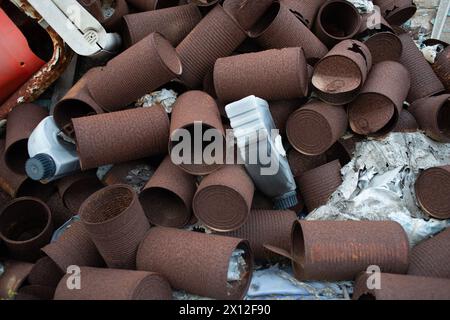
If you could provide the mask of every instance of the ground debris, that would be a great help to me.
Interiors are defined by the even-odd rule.
[[[311,220],[393,220],[399,222],[403,227],[408,235],[411,246],[439,232],[450,225],[450,221],[431,219],[419,206],[416,199],[414,188],[414,184],[418,175],[422,170],[447,164],[450,157],[450,144],[444,144],[435,142],[421,133],[393,133],[382,140],[368,140],[358,144],[352,161],[342,169],[343,183],[331,197],[328,203],[312,212],[306,219]]]

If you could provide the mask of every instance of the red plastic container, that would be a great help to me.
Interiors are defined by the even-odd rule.
[[[12,94],[46,63],[35,55],[29,47],[27,40],[20,30],[0,7],[0,104],[4,102]]]

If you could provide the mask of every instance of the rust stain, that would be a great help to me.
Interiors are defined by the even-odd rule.
[[[56,80],[60,77],[70,62],[73,55],[73,51],[65,45],[63,40],[49,25],[45,29],[51,38],[53,45],[53,55],[51,59],[25,83],[0,106],[0,120],[5,119],[10,111],[19,104],[31,102],[35,100]],[[15,0],[12,2],[31,18],[38,21],[42,19],[38,12],[25,0]]]

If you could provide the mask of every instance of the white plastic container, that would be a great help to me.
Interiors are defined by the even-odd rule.
[[[60,130],[56,125],[51,115],[42,120],[29,137],[28,144],[28,151],[30,158],[26,163],[26,170],[27,174],[31,179],[46,182],[51,181],[80,170],[80,165],[75,146],[67,142],[63,142],[58,136]]]
[[[246,169],[253,180],[258,189],[273,200],[275,205],[275,209],[287,209],[295,206],[298,202],[296,192],[296,184],[283,147],[281,137],[276,129],[267,101],[254,96],[250,96],[241,100],[227,105],[225,109],[235,136],[239,150],[240,156],[244,160]]]

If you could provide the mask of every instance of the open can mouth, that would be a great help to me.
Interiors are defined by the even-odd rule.
[[[38,98],[63,72],[71,60],[72,52],[56,32],[49,26],[43,27],[37,22],[42,18],[26,0],[0,1],[0,62],[1,73],[0,80],[0,119],[5,119],[10,111],[18,104],[31,102]]]

